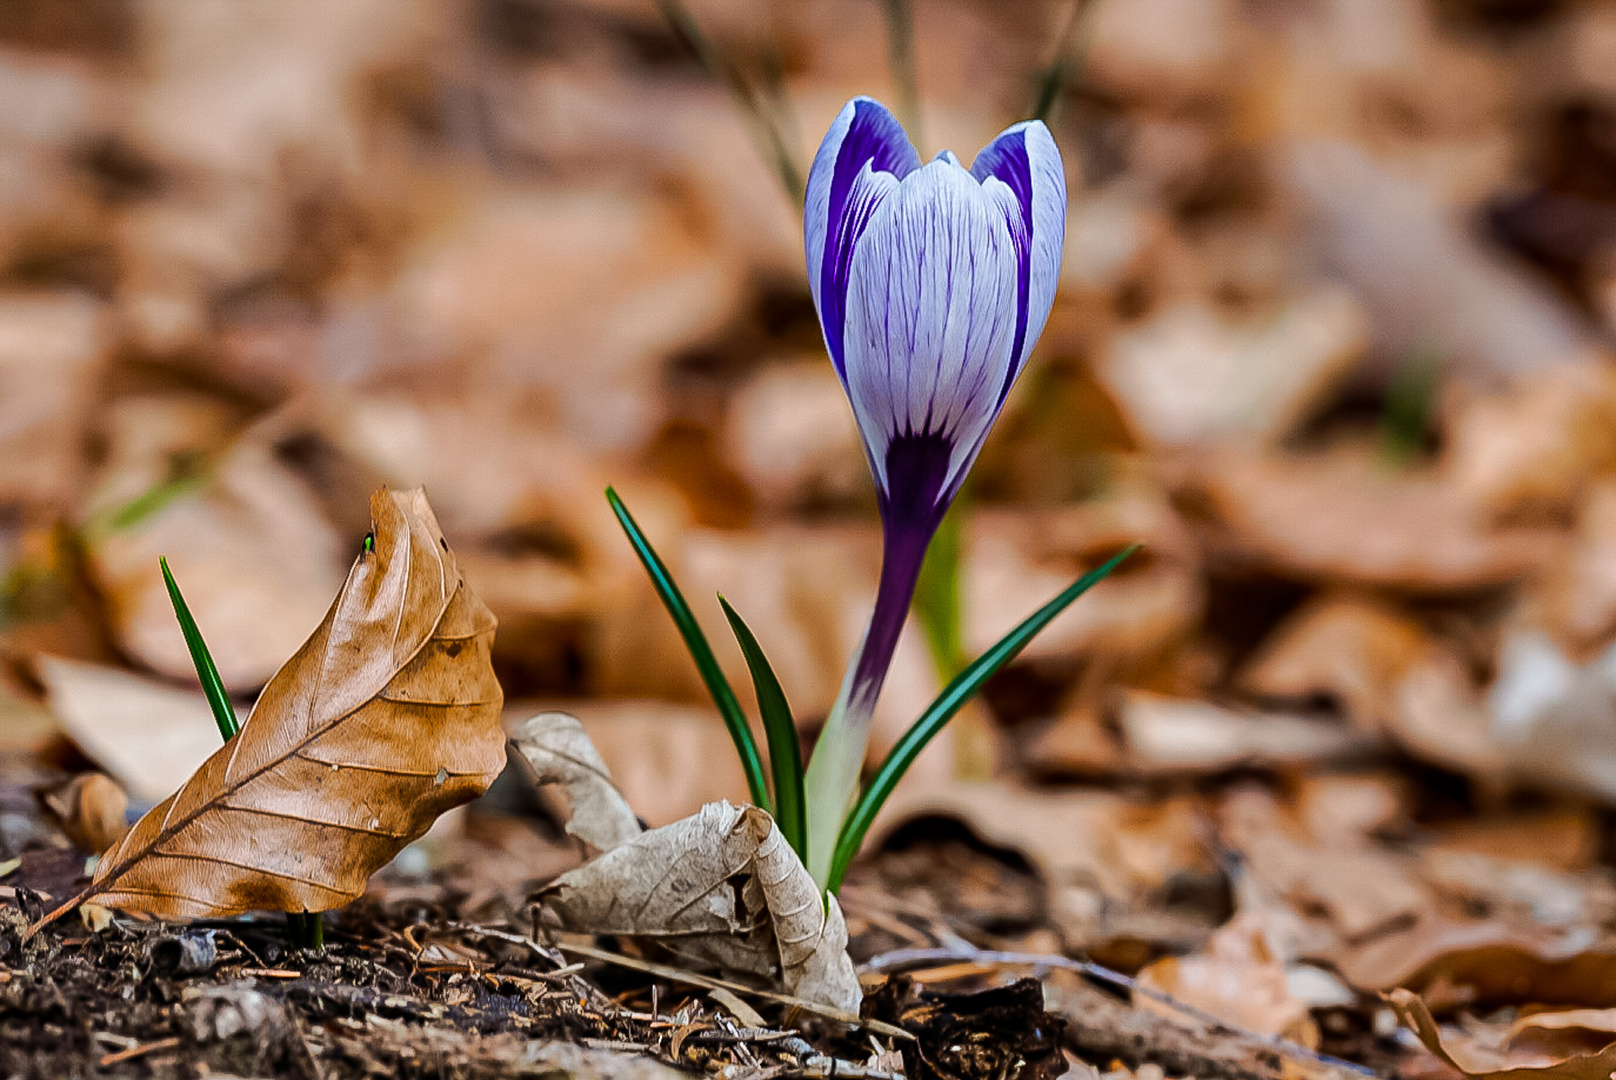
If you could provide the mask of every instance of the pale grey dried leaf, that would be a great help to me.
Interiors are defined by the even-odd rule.
[[[573,809],[565,831],[599,851],[607,852],[638,837],[642,831],[634,813],[612,779],[611,773],[577,718],[564,712],[547,712],[533,716],[515,726],[510,740],[532,768],[537,784],[562,784]]]
[[[542,898],[568,930],[651,939],[693,965],[709,965],[777,980],[788,994],[855,1012],[861,998],[857,976],[846,953],[847,929],[835,897],[824,898],[765,810],[754,807],[737,808],[726,801],[707,804],[695,815],[643,834],[556,880]]]

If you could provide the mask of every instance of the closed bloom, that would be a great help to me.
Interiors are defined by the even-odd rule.
[[[1060,265],[1067,200],[1061,157],[1044,123],[1030,120],[1007,129],[979,153],[968,171],[948,151],[924,165],[895,117],[877,101],[860,96],[843,107],[818,150],[808,181],[804,229],[809,278],[829,354],[852,404],[877,489],[885,536],[883,565],[874,614],[809,769],[810,790],[820,795],[818,814],[810,801],[810,866],[817,869],[830,856],[824,823],[841,814],[856,784],[868,723],[909,606],[926,547],[974,461],[1048,317]]]

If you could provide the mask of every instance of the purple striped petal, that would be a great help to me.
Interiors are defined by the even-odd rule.
[[[809,280],[831,359],[845,383],[844,334],[847,289],[854,250],[876,207],[921,161],[900,124],[884,106],[869,97],[858,97],[848,103],[835,120],[817,152],[809,175],[805,207],[804,230]]]
[[[999,410],[1004,384],[1013,376],[1012,347],[1017,326],[1018,252],[1003,208],[971,174],[946,159],[937,159],[910,175],[876,207],[853,254],[847,293],[844,378],[880,491],[895,502],[909,504],[912,494],[898,493],[889,455],[899,438],[939,435],[949,450],[937,491],[922,494],[944,506],[957,489]]]
[[[1010,127],[978,154],[970,171],[1003,208],[1018,255],[1017,312],[1012,364],[998,395],[1001,404],[1044,328],[1053,301],[1062,256],[1067,200],[1064,170],[1057,146],[1042,121],[1028,121]]]

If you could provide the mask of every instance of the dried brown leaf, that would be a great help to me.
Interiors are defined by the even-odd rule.
[[[1616,1009],[1571,1009],[1562,1011],[1539,1012],[1517,1018],[1509,1027],[1508,1046],[1511,1051],[1563,1058],[1582,1053],[1596,1053],[1616,1039]]]
[[[1607,1080],[1616,1069],[1616,1043],[1607,1046],[1597,1053],[1574,1055],[1552,1064],[1496,1068],[1478,1067],[1478,1062],[1465,1063],[1459,1060],[1445,1043],[1428,1007],[1417,995],[1405,989],[1396,989],[1385,995],[1405,1024],[1413,1031],[1428,1050],[1444,1062],[1473,1080]]]
[[[504,766],[504,738],[499,722],[502,694],[488,658],[496,620],[463,581],[422,491],[395,493],[382,489],[371,498],[375,548],[360,555],[324,622],[271,681],[238,734],[203,764],[179,791],[149,812],[101,861],[91,886],[68,907],[87,901],[162,917],[199,917],[265,909],[321,911],[346,903],[361,894],[368,876],[426,831],[439,814],[482,793]]]
[[[1242,688],[1267,697],[1306,700],[1317,695],[1328,695],[1337,701],[1348,719],[1363,730],[1380,730],[1392,722],[1398,684],[1428,645],[1429,635],[1415,621],[1383,599],[1353,591],[1332,591],[1310,601],[1285,620],[1271,635],[1239,675]]]
[[[78,446],[111,339],[107,305],[79,292],[9,293],[0,298],[0,500],[64,498],[78,479]],[[8,144],[8,152],[15,163],[15,144]]]
[[[1368,341],[1368,318],[1351,293],[1338,287],[1323,287],[1296,299],[1282,310],[1240,320],[1206,302],[1186,301],[1163,308],[1137,324],[1121,330],[1100,357],[1097,376],[1116,398],[1142,440],[1155,445],[1180,446],[1213,443],[1227,439],[1271,445],[1295,428],[1349,373]]]
[[[1345,446],[1328,454],[1313,456],[1263,456],[1232,451],[1202,457],[1194,463],[1206,502],[1222,529],[1219,554],[1265,564],[1286,575],[1434,594],[1510,584],[1552,559],[1559,534],[1548,529],[1489,527],[1468,495],[1447,476],[1431,470],[1388,471],[1369,447]]]
[[[1558,791],[1579,791],[1607,801],[1616,795],[1616,754],[1612,753],[1609,736],[1611,694],[1616,685],[1616,647],[1608,646],[1586,662],[1580,662],[1549,635],[1525,625],[1507,628],[1498,647],[1496,676],[1487,696],[1491,735],[1511,773]]]
[[[1251,786],[1230,793],[1220,806],[1219,823],[1222,840],[1244,858],[1253,878],[1294,911],[1319,913],[1333,932],[1350,941],[1363,940],[1414,920],[1434,903],[1430,888],[1421,880],[1413,863],[1371,843],[1366,837],[1356,840],[1338,836],[1319,843],[1308,837],[1285,807],[1269,793]]]
[[[1121,476],[1107,497],[1053,510],[1007,512],[985,508],[972,515],[962,572],[963,608],[969,615],[962,629],[970,653],[985,651],[1096,560],[1128,543],[1143,542],[1147,550],[1092,596],[1093,602],[1072,606],[1029,644],[1026,658],[1065,659],[1079,654],[1131,659],[1151,655],[1189,634],[1205,603],[1193,546],[1165,494],[1152,478],[1140,476],[1135,463],[1118,461]]]
[[[46,692],[46,704],[67,734],[84,754],[123,785],[140,803],[153,804],[177,789],[218,747],[218,731],[203,693],[195,689],[183,689],[125,670],[47,655],[38,657],[34,669]]]
[[[284,462],[266,440],[247,434],[208,460],[206,477],[194,491],[180,490],[133,524],[111,525],[120,513],[174,482],[169,476],[174,454],[206,455],[214,448],[205,428],[221,422],[221,410],[157,398],[117,405],[112,425],[113,455],[97,479],[97,493],[89,508],[88,568],[105,598],[110,630],[123,651],[144,666],[171,679],[190,681],[194,671],[158,565],[160,555],[169,558],[198,624],[205,630],[223,681],[234,692],[249,692],[263,686],[322,616],[331,596],[342,585],[347,540],[327,519],[311,487]],[[190,424],[205,429],[193,432],[163,431]]]
[[[1616,469],[1616,376],[1606,363],[1557,365],[1531,375],[1500,391],[1459,395],[1448,426],[1448,448],[1443,460],[1456,486],[1488,516],[1502,520],[1554,520],[1565,517],[1577,504],[1591,481]]]
[[[1308,1003],[1295,996],[1287,982],[1287,967],[1269,940],[1263,915],[1243,912],[1213,934],[1206,950],[1198,955],[1165,958],[1144,969],[1136,979],[1139,987],[1161,991],[1184,1003],[1206,1011],[1245,1030],[1284,1037],[1308,1046],[1317,1046],[1319,1033],[1311,1018]],[[1176,1012],[1146,994],[1135,993],[1135,1007],[1172,1017]]]
[[[103,773],[91,772],[75,776],[63,784],[40,793],[40,801],[71,842],[87,854],[99,854],[118,842],[129,828],[126,818],[129,797],[117,782]]]
[[[1587,930],[1550,927],[1534,930],[1508,926],[1497,920],[1460,920],[1432,914],[1401,933],[1388,934],[1334,956],[1333,963],[1347,981],[1363,990],[1385,990],[1395,987],[1412,988],[1430,998],[1491,1005],[1555,1003],[1595,1008],[1616,1007],[1616,951],[1604,943],[1591,940]]]
[[[1340,759],[1372,749],[1373,742],[1347,726],[1298,715],[1238,711],[1207,702],[1136,690],[1124,692],[1117,716],[1133,763],[1149,771],[1212,771],[1244,765],[1291,766]]]

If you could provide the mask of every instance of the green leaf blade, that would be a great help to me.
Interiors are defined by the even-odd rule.
[[[754,683],[767,740],[776,806],[775,817],[787,841],[806,864],[807,827],[803,761],[795,723],[781,684],[755,636],[744,621],[724,597],[720,595],[719,600],[745,658]]]
[[[940,676],[944,679],[951,678],[965,666],[966,656],[962,632],[963,600],[961,587],[964,541],[964,523],[969,514],[969,484],[956,495],[953,506],[943,518],[926,551],[911,606],[924,631]]]
[[[1137,550],[1139,545],[1131,545],[1099,567],[1084,575],[1005,635],[952,680],[895,745],[842,823],[827,884],[827,891],[835,893],[882,805],[918,754],[994,673],[1015,658],[1036,634],[1080,596],[1106,577],[1115,567]]]
[[[226,743],[240,730],[232,704],[206,644],[164,557],[159,559],[165,583],[198,677],[222,738]]]
[[[613,488],[607,487],[605,496],[678,630],[728,730],[741,761],[753,802],[765,810],[774,812],[758,746],[742,709],[693,614],[667,568]]]

